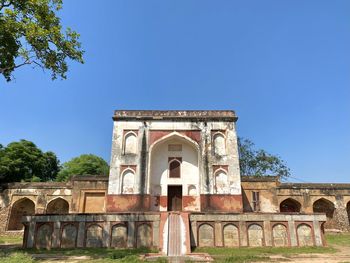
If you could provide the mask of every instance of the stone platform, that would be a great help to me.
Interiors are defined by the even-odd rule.
[[[21,219],[25,227],[23,248],[64,248],[87,247],[106,247],[125,248],[146,247],[155,248],[166,254],[169,239],[168,212],[163,212],[136,212],[132,213],[100,214],[39,215],[25,216]],[[323,225],[327,217],[323,214],[248,213],[235,214],[231,213],[181,213],[184,232],[189,232],[181,236],[181,241],[187,249],[183,250],[183,254],[188,254],[191,247],[224,247],[289,246],[325,246]]]

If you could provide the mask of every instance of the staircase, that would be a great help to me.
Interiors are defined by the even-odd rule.
[[[173,212],[175,213],[169,213],[168,220],[168,247],[167,252],[168,256],[180,256],[182,255],[181,250],[183,240],[182,239],[182,232],[184,231],[181,226],[181,216],[179,213]]]

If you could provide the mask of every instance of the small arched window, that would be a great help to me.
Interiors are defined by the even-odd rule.
[[[220,132],[214,134],[214,151],[215,155],[220,155],[218,156],[226,155],[226,149],[225,136]]]
[[[134,173],[133,171],[128,169],[129,170],[124,171],[122,177],[122,194],[133,194],[134,192]]]
[[[215,174],[215,183],[216,193],[219,194],[225,194],[229,193],[229,189],[228,178],[226,171],[219,169]]]
[[[124,154],[136,154],[137,152],[137,137],[135,133],[133,132],[129,132],[125,135],[124,140]]]
[[[169,163],[169,178],[180,178],[181,176],[181,158],[173,158]]]

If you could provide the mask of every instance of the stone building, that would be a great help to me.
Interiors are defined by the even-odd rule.
[[[326,246],[323,236],[324,229],[349,230],[350,208],[350,184],[299,184],[281,183],[277,177],[246,177],[240,175],[237,142],[236,123],[237,117],[233,111],[115,111],[109,178],[100,176],[77,176],[67,183],[15,183],[2,185],[0,204],[0,233],[6,235],[16,235],[24,233],[24,247],[119,247],[154,247],[169,255],[179,255],[189,253],[192,247],[203,246]]]

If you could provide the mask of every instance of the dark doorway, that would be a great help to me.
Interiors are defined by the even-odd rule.
[[[181,185],[179,186],[168,186],[168,211],[181,211],[182,209],[182,187]]]

